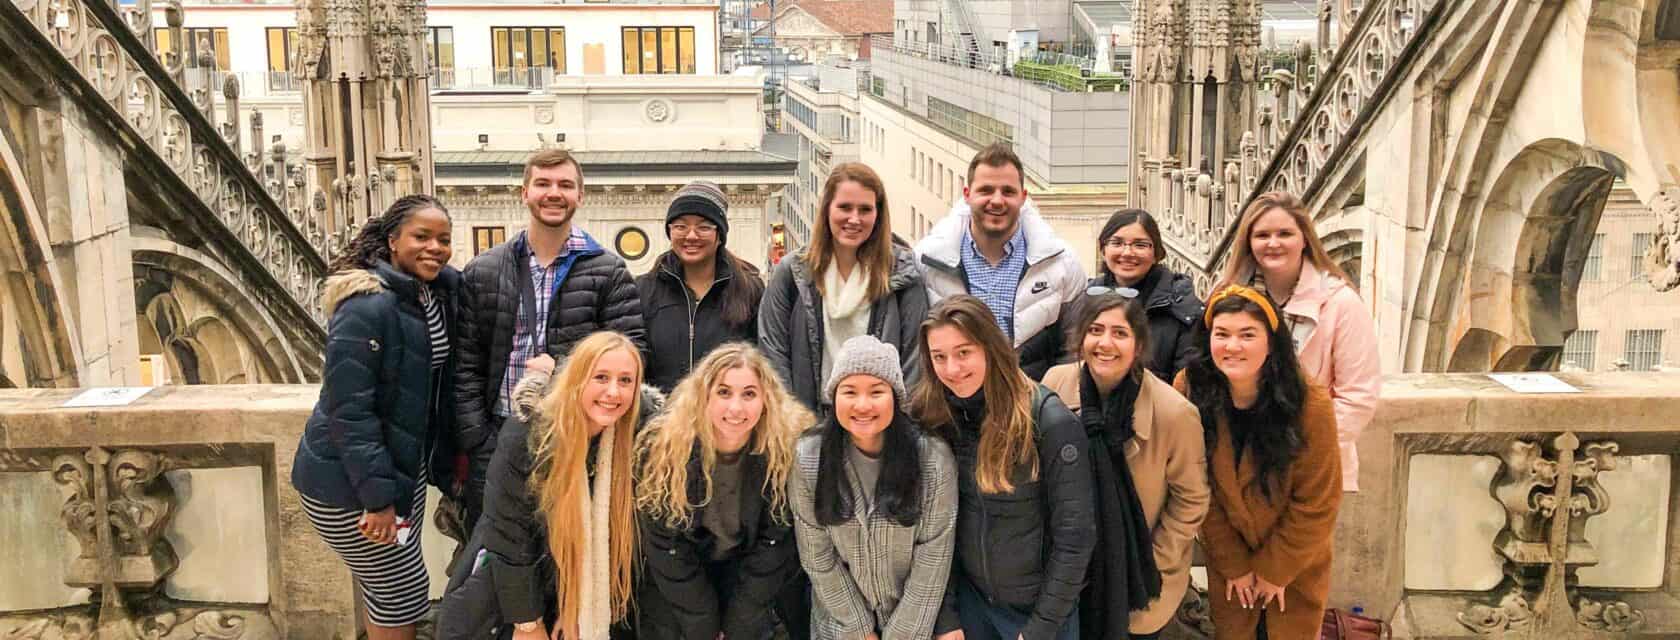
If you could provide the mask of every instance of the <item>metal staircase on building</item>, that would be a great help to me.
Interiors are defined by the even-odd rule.
[[[948,14],[956,17],[957,35],[962,49],[967,55],[963,64],[971,68],[977,67],[982,57],[980,51],[978,22],[967,0],[943,0],[948,10]]]

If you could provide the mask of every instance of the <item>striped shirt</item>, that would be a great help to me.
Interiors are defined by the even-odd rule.
[[[554,260],[546,264],[539,263],[524,231],[520,233],[517,245],[525,249],[535,300],[535,309],[525,309],[522,301],[516,319],[512,347],[497,402],[496,413],[504,418],[510,415],[514,388],[525,373],[525,361],[545,352],[547,333],[546,328],[550,304],[560,285],[559,279],[564,277],[562,269],[571,253],[588,248],[587,236],[575,225]]]
[[[966,280],[968,292],[984,302],[992,312],[998,324],[1010,338],[1014,338],[1014,310],[1017,291],[1026,270],[1026,240],[1023,226],[1018,225],[1015,234],[1004,246],[1004,257],[997,265],[992,265],[980,251],[969,230],[965,228],[959,245],[961,266]]]
[[[431,349],[430,366],[434,373],[440,372],[448,360],[450,353],[450,347],[445,320],[440,304],[431,290],[430,286],[422,286],[420,297],[426,316]]]

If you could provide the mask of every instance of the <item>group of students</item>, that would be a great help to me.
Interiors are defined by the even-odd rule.
[[[1029,201],[1021,162],[1007,147],[987,147],[970,163],[963,200],[914,249],[892,233],[884,184],[865,164],[840,164],[829,177],[809,247],[777,264],[768,279],[727,249],[728,197],[716,185],[696,181],[678,190],[667,211],[668,251],[640,278],[573,222],[584,195],[582,168],[564,150],[542,150],[528,160],[521,190],[532,219],[526,230],[456,270],[450,267],[450,218],[439,200],[407,195],[365,226],[335,260],[322,297],[329,333],[321,397],[300,441],[292,476],[308,520],[350,569],[363,595],[370,639],[409,638],[430,607],[418,536],[428,483],[459,500],[470,537],[454,565],[438,628],[439,638],[765,640],[775,635],[826,640],[1154,638],[1170,621],[1188,587],[1193,545],[1204,548],[1217,638],[1316,638],[1328,597],[1332,535],[1342,490],[1356,490],[1354,441],[1375,406],[1379,374],[1373,325],[1350,281],[1323,251],[1303,203],[1286,193],[1261,194],[1245,211],[1223,275],[1204,305],[1187,276],[1168,270],[1158,224],[1147,211],[1117,211],[1096,238],[1101,260],[1092,279]]]

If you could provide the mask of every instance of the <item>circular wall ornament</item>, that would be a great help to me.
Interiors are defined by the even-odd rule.
[[[648,120],[655,123],[662,123],[671,119],[674,115],[674,107],[670,101],[662,99],[653,99],[645,103],[645,115]]]
[[[651,244],[647,235],[643,230],[635,226],[629,226],[622,229],[616,234],[614,244],[616,251],[627,261],[637,260],[647,255]]]
[[[538,107],[535,112],[535,119],[537,123],[546,125],[551,124],[554,120],[554,111],[552,107]]]

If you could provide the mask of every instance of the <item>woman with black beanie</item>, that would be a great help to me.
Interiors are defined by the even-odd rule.
[[[645,374],[646,383],[668,393],[711,349],[730,341],[758,342],[757,312],[765,287],[757,268],[726,250],[729,203],[724,193],[714,182],[694,181],[678,190],[667,211],[666,228],[671,247],[659,257],[654,269],[636,279],[651,353]]]

